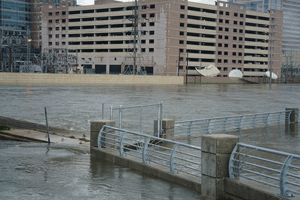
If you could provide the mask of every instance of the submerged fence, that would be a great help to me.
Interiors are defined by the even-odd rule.
[[[115,120],[119,129],[127,129],[137,131],[141,133],[153,134],[154,120],[158,121],[156,133],[157,133],[158,138],[162,131],[163,106],[162,102],[155,104],[142,105],[136,106],[132,106],[122,107],[124,106],[115,107],[111,106],[110,109],[110,120]],[[102,106],[102,110],[104,110],[104,106]],[[103,113],[102,116],[104,115]]]
[[[286,110],[288,111],[283,111],[267,113],[252,114],[224,117],[212,118],[191,120],[185,121],[179,121],[175,122],[175,129],[174,131],[175,137],[183,137],[181,136],[187,137],[204,134],[217,133],[226,133],[227,131],[231,131],[257,127],[284,123],[290,121],[290,116],[292,112],[291,110]]]
[[[229,163],[229,172],[230,178],[237,178],[241,177],[264,184],[269,186],[274,187],[279,189],[279,194],[285,196],[292,196],[292,192],[294,194],[300,195],[300,156],[298,155],[268,149],[241,143],[237,143],[231,155]]]
[[[128,156],[140,159],[144,164],[150,164],[152,163],[169,168],[170,173],[178,173],[180,172],[192,175],[192,176],[201,177],[201,148],[196,146],[164,139],[147,135],[125,130],[107,126],[103,126],[98,136],[98,148],[107,148],[119,152],[119,156]]]

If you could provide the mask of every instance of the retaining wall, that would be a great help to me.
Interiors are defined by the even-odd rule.
[[[28,85],[26,84],[35,85],[184,85],[184,77],[180,76],[159,76],[125,75],[113,75],[91,74],[45,74],[23,73],[5,73],[1,72],[0,75],[0,84],[5,85]]]

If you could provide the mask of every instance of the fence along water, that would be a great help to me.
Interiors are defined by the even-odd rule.
[[[267,113],[250,114],[246,115],[241,115],[225,117],[212,118],[191,120],[183,121],[179,121],[175,122],[175,137],[183,137],[181,136],[187,137],[199,135],[203,134],[218,133],[225,133],[229,131],[239,130],[264,126],[275,124],[285,123],[290,121],[290,116],[292,112],[290,109],[286,111],[282,111]]]
[[[119,152],[119,156],[127,156],[136,158],[141,160],[145,164],[154,164],[169,168],[171,173],[185,173],[197,177],[201,177],[201,148],[196,146],[191,145],[174,141],[151,136],[121,129],[108,126],[103,126],[98,136],[98,148],[107,148]]]
[[[298,198],[300,197],[300,156],[298,155],[268,149],[241,143],[237,143],[231,155],[229,163],[229,172],[230,178],[235,179],[241,177],[273,187],[279,189],[279,194],[288,197],[288,196],[299,195]]]

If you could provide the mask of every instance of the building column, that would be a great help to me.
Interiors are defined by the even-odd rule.
[[[239,137],[231,135],[221,134],[211,134],[209,135],[204,135],[202,138],[202,142],[201,146],[202,150],[201,157],[201,171],[202,175],[201,182],[201,197],[214,200],[221,199],[225,197],[224,186],[225,177],[229,177],[229,166],[228,168],[231,153],[237,142],[239,142]]]
[[[104,125],[111,126],[115,126],[115,121],[111,120],[95,120],[90,122],[90,147],[98,147],[97,140],[98,142],[98,136],[100,131]]]
[[[173,140],[174,138],[174,133],[175,121],[172,119],[162,119],[162,129],[163,133],[160,134],[160,138],[168,139],[169,140]],[[157,136],[158,126],[158,120],[154,120],[154,135]]]

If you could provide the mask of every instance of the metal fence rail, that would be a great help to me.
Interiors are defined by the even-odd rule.
[[[153,130],[154,124],[154,120],[158,120],[157,132],[156,130],[155,133],[158,138],[162,131],[163,105],[162,102],[155,104],[142,105],[136,106],[131,106],[123,107],[121,104],[119,107],[115,107],[111,106],[110,109],[110,120],[115,120],[119,128],[120,129],[124,128],[124,124],[126,127],[126,129],[135,130],[140,132],[140,133],[144,132],[148,132],[150,134],[149,130]]]
[[[226,133],[227,131],[231,131],[258,127],[289,122],[292,111],[278,111],[280,112],[264,113],[243,115],[224,117],[212,118],[191,120],[185,121],[179,121],[175,122],[175,137],[189,136],[188,137],[202,134],[219,133],[217,132]]]
[[[237,178],[242,177],[248,179],[270,186],[280,189],[280,195],[287,196],[300,195],[300,156],[298,155],[268,149],[241,143],[237,143],[231,155],[229,163],[229,172],[230,178]]]
[[[119,156],[128,156],[137,158],[141,160],[144,164],[149,164],[153,163],[169,168],[171,173],[178,173],[180,172],[192,175],[192,176],[201,177],[201,148],[191,145],[151,136],[134,132],[107,126],[104,126],[99,133],[98,138],[98,148],[108,148],[115,151],[119,152]]]

